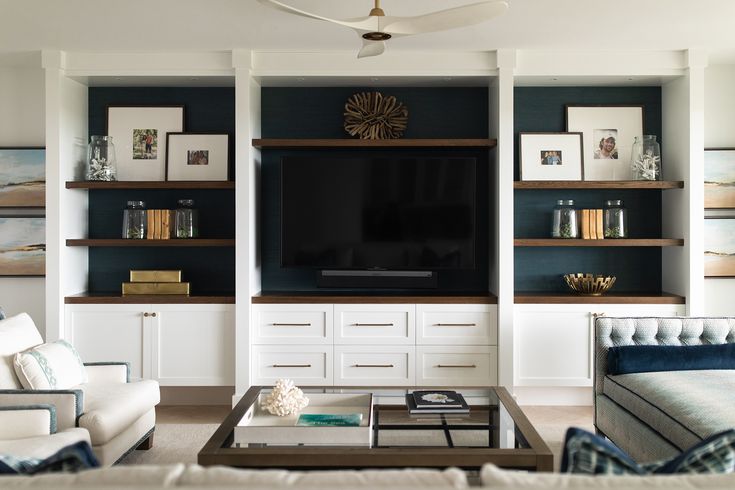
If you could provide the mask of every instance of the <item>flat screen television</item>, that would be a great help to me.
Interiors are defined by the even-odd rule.
[[[344,270],[423,270],[472,269],[475,265],[476,241],[476,188],[477,160],[469,157],[351,157],[284,156],[281,161],[281,267]]]

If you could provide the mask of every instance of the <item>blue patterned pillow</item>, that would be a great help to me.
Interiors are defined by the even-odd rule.
[[[689,473],[735,473],[735,428],[714,435],[704,440],[670,460],[640,465],[609,441],[604,438],[578,428],[569,428],[566,434],[561,466],[561,473],[594,474],[624,474],[635,475]]]
[[[85,441],[81,441],[65,447],[44,460],[33,458],[21,459],[6,455],[0,455],[0,474],[20,474],[31,475],[40,473],[57,472],[76,472],[85,469],[100,467],[99,463],[94,454],[90,445]]]

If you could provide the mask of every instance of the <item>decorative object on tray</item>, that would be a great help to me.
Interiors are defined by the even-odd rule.
[[[168,132],[166,136],[167,145],[166,164],[166,180],[173,181],[228,181],[229,153],[229,134]]]
[[[704,227],[704,277],[735,277],[735,216],[705,216]]]
[[[704,205],[705,209],[731,209],[735,208],[735,149],[706,149],[704,153]]]
[[[573,274],[566,274],[563,276],[566,283],[574,292],[584,295],[599,296],[611,289],[616,280],[616,276],[610,276],[598,274],[586,273],[575,273]]]
[[[344,128],[352,136],[357,136],[361,139],[396,139],[402,136],[407,126],[408,114],[408,109],[393,96],[385,96],[379,92],[362,92],[351,96],[345,104],[344,121]]]
[[[578,219],[580,223],[580,234],[582,239],[604,239],[603,218],[603,209],[582,209],[578,211]]]
[[[45,276],[45,217],[17,216],[15,217],[0,217],[0,276]]]
[[[190,292],[190,282],[182,282],[182,274],[181,270],[130,270],[130,282],[126,282],[122,283],[122,295],[134,295],[138,294],[147,295],[188,295]]]
[[[123,212],[123,222],[122,237],[126,239],[145,239],[147,236],[147,212],[144,201],[127,201],[127,206]]]
[[[178,206],[175,212],[175,223],[174,228],[176,238],[182,239],[191,238],[195,238],[199,236],[198,225],[198,211],[194,207],[194,200],[190,199],[182,199],[177,202]]]
[[[107,106],[107,134],[114,138],[117,158],[117,178],[121,181],[164,181],[166,176],[166,133],[171,132],[182,132],[184,125],[184,106]]]
[[[116,160],[116,152],[111,136],[91,136],[87,154],[87,167],[86,178],[90,181],[113,181],[117,180]]]
[[[525,181],[566,180],[583,180],[583,170],[582,134],[578,133],[519,133],[520,180]]]
[[[644,135],[640,138],[636,137],[631,152],[631,176],[632,180],[662,180],[660,146],[656,140],[656,135]]]
[[[449,413],[462,414],[469,413],[470,409],[468,405],[461,394],[454,391],[415,391],[406,395],[406,403],[410,414],[444,413]]]
[[[552,233],[552,238],[578,238],[579,234],[577,215],[573,200],[558,200],[553,212]]]
[[[284,416],[296,413],[308,406],[309,400],[304,394],[302,390],[295,386],[293,381],[288,379],[278,379],[275,384],[272,390],[261,403],[261,407],[273,415]]]
[[[604,230],[604,238],[610,238],[614,239],[619,238],[628,238],[628,233],[627,212],[621,200],[607,200],[605,204],[603,224]]]
[[[20,147],[16,148],[0,148],[0,207],[26,207],[41,208],[45,207],[45,149],[41,147]]]
[[[361,425],[362,417],[362,413],[356,413],[352,414],[300,414],[295,425],[300,426],[316,427],[320,426],[329,427],[358,427]]]
[[[630,170],[629,165],[634,138],[643,136],[643,105],[622,106],[618,105],[571,105],[566,105],[566,125],[567,131],[578,131],[583,133],[584,155],[584,180],[630,180]]]

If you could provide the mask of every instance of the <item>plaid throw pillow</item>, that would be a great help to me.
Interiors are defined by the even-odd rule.
[[[668,474],[683,473],[735,473],[735,429],[728,430],[712,436],[706,439],[672,459],[641,465],[606,439],[578,428],[570,428],[566,434],[561,466],[561,473],[624,475]]]

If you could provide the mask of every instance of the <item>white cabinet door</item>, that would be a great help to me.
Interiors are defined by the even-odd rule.
[[[152,378],[158,380],[162,386],[225,386],[234,385],[235,365],[235,338],[234,305],[213,305],[155,304],[149,306],[152,335]]]
[[[497,305],[471,304],[460,305],[448,304],[419,304],[417,308],[417,345],[497,345]]]
[[[257,304],[252,306],[252,326],[251,331],[253,344],[295,344],[299,345],[312,344],[332,344],[333,305],[329,304]]]
[[[151,377],[150,350],[148,319],[144,315],[149,305],[71,305],[65,305],[65,319],[64,336],[75,348],[84,362],[125,361],[130,363],[132,380]]]
[[[361,344],[376,345],[380,344],[401,345],[415,345],[415,305],[401,304],[397,305],[383,304],[338,304],[334,306],[335,328],[334,344]]]

